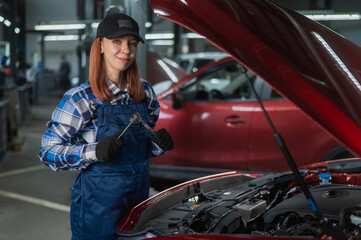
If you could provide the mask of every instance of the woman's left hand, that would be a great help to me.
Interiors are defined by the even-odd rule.
[[[174,144],[173,140],[171,136],[166,129],[162,128],[156,132],[152,139],[152,141],[158,145],[162,150],[166,151],[170,150],[174,148]]]

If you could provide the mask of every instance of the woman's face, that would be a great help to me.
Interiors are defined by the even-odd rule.
[[[101,42],[101,52],[103,56],[106,71],[110,74],[109,70],[113,73],[120,72],[127,70],[132,63],[133,63],[136,56],[138,40],[134,36],[130,35],[126,35],[115,39],[111,39],[103,38]]]

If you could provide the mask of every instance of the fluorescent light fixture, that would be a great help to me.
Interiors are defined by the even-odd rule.
[[[173,39],[174,37],[174,33],[147,33],[149,34],[145,34],[145,38],[146,40],[163,39]]]
[[[91,27],[95,29],[98,27],[99,23],[99,22],[95,23],[93,23],[92,22]]]
[[[170,40],[174,39],[174,33],[147,33],[149,34],[145,34],[145,39],[148,40]],[[187,33],[183,35],[189,39],[202,39],[205,37],[195,33]],[[163,42],[167,45],[171,45],[175,42],[172,41],[172,43],[168,41],[169,42]],[[159,44],[162,45],[164,44]]]
[[[15,33],[18,34],[20,33],[20,29],[17,27],[15,27],[14,30]]]
[[[4,17],[0,16],[0,22],[3,22],[4,21]]]
[[[154,46],[169,46],[174,45],[174,41],[172,40],[155,40],[151,41],[151,44]]]
[[[150,28],[152,25],[152,23],[150,22],[145,22],[145,26],[146,28]]]
[[[36,25],[34,28],[35,30],[40,31],[59,30],[75,30],[84,29],[86,26],[86,24],[46,24],[42,25]]]
[[[361,18],[361,14],[358,12],[346,12],[342,13],[342,12],[337,13],[332,10],[305,10],[301,11],[297,11],[300,13],[313,20],[318,21],[329,21],[348,20],[360,20]]]
[[[304,15],[307,17],[313,20],[318,21],[323,21],[340,20],[359,20],[361,19],[361,15],[359,14],[335,14],[325,15],[321,14],[317,15],[317,14],[315,15]]]
[[[6,18],[3,22],[8,28],[11,24],[12,23],[8,20]]]
[[[44,37],[44,40],[47,41],[64,41],[75,40],[79,40],[79,36],[77,35],[48,35]]]

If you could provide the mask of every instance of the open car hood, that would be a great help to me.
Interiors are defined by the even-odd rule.
[[[205,36],[207,40],[231,55],[240,63],[273,86],[280,94],[289,99],[334,136],[356,155],[361,156],[361,143],[359,139],[361,135],[361,112],[360,108],[361,96],[361,65],[358,60],[361,55],[361,48],[324,26],[313,21],[302,15],[268,1],[261,0],[150,0],[155,13],[162,17],[177,23],[195,32]]]

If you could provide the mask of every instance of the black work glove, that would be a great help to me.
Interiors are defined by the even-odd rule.
[[[155,134],[152,139],[152,141],[158,145],[162,150],[167,151],[173,149],[174,145],[173,139],[172,138],[169,133],[168,133],[166,129],[162,128],[163,129],[158,130]]]
[[[119,154],[121,150],[121,147],[123,143],[121,139],[117,137],[121,134],[122,130],[121,130],[112,136],[110,136],[106,137],[102,140],[96,145],[96,153],[95,151],[96,156],[99,160],[103,160],[107,161],[116,159]]]

